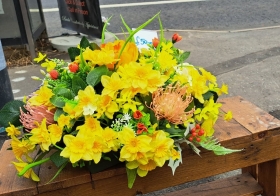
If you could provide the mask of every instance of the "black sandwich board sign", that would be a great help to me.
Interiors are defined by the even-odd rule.
[[[101,17],[101,13],[100,9],[99,0],[57,0],[60,16],[62,27],[71,30],[91,36],[99,38],[101,38],[102,31],[103,25]]]

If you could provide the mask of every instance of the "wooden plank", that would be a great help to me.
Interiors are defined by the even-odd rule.
[[[238,122],[241,124],[252,133],[253,133],[254,138],[257,139],[264,137],[268,134],[267,131],[270,130],[274,130],[274,135],[276,133],[275,132],[280,133],[280,120],[279,120],[261,109],[256,106],[248,101],[239,96],[235,97],[232,97],[221,99],[220,102],[223,103],[222,109],[226,112],[230,109],[233,113],[233,118]],[[276,130],[273,129],[278,129]]]
[[[236,121],[234,119],[230,120],[232,121],[226,122],[222,119],[218,119],[215,125],[214,126],[215,131],[214,135],[222,144],[223,145],[228,147],[233,146],[237,144],[249,142],[252,140],[252,136],[251,133]]]
[[[11,162],[13,161],[17,162],[11,150],[7,150],[10,146],[10,140],[7,140],[3,145],[0,154],[0,161],[1,159],[0,166],[0,195],[3,196],[29,196],[38,194],[36,186],[36,182],[34,182],[31,180],[24,178],[20,178],[17,176],[17,172],[14,166]]]
[[[280,169],[280,161],[278,158],[277,160],[273,160],[266,162],[258,164],[258,180],[259,184],[263,187],[264,191],[263,196],[272,196],[270,195],[276,196],[280,196],[280,191],[279,187],[280,175],[279,171]]]
[[[89,171],[85,168],[73,168],[70,164],[65,167],[64,169],[52,182],[48,183],[56,173],[59,169],[53,164],[54,163],[50,161],[45,164],[41,165],[39,174],[40,180],[38,184],[38,189],[39,193],[43,193],[46,192],[60,189],[64,189],[68,187],[74,186],[86,183],[91,182],[91,176]]]
[[[244,173],[246,174],[235,175],[237,176],[229,177],[224,179],[220,179],[215,181],[203,184],[197,186],[184,189],[178,191],[165,194],[163,195],[168,196],[180,196],[184,195],[199,196],[215,196],[219,195],[234,196],[245,196],[256,195],[262,193],[262,188],[257,182],[249,173]]]
[[[203,151],[200,158],[190,150],[183,151],[183,164],[177,168],[174,177],[172,174],[171,169],[167,166],[162,167],[152,171],[144,178],[139,177],[138,176],[132,189],[127,189],[127,177],[125,172],[115,171],[118,175],[114,175],[114,171],[111,171],[112,176],[108,175],[108,170],[106,174],[107,178],[100,178],[99,180],[93,179],[93,182],[70,187],[66,188],[67,195],[74,195],[80,193],[83,195],[121,195],[134,195],[137,193],[147,193],[158,190],[196,180],[222,173],[240,168],[246,167],[271,160],[280,158],[280,144],[280,135],[276,135],[276,136],[255,140],[249,143],[240,144],[236,145],[236,148],[244,148],[244,151],[223,156],[216,156],[211,152]],[[101,177],[103,172],[100,172]]]

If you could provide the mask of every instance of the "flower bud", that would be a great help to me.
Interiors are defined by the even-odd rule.
[[[178,33],[174,33],[176,34],[173,34],[172,39],[172,43],[175,43],[180,41],[181,39],[182,41],[182,36],[178,36],[180,35]]]
[[[155,48],[157,48],[157,47],[159,43],[159,39],[158,38],[154,38],[153,40],[152,38],[152,43]]]
[[[32,79],[35,80],[41,80],[39,77],[35,76],[31,76]]]
[[[49,73],[51,78],[54,80],[56,80],[58,78],[59,74],[60,73],[56,70],[51,70]]]

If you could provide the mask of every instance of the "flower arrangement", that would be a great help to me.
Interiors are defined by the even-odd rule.
[[[176,48],[174,44],[183,38],[176,33],[171,40],[165,39],[162,31],[159,39],[154,38],[148,49],[143,49],[139,51],[133,40],[133,35],[157,17],[159,18],[157,14],[134,31],[123,21],[130,35],[126,40],[118,40],[98,46],[83,37],[78,47],[69,48],[70,63],[57,59],[48,59],[41,52],[35,60],[45,67],[47,72],[42,71],[44,76],[42,86],[23,101],[14,101],[6,104],[0,112],[1,120],[0,124],[5,124],[7,133],[11,138],[11,144],[12,150],[18,162],[13,162],[20,175],[39,182],[39,178],[31,168],[52,160],[59,169],[55,177],[69,163],[75,167],[89,165],[93,167],[98,167],[102,161],[112,161],[112,157],[117,157],[117,162],[125,162],[128,175],[128,186],[132,187],[137,174],[141,177],[147,176],[148,172],[162,166],[168,161],[173,173],[182,161],[180,143],[186,143],[191,146],[194,151],[199,154],[199,147],[211,150],[219,156],[237,151],[222,147],[213,136],[214,131],[213,127],[216,121],[221,114],[219,110],[222,104],[217,102],[218,97],[223,93],[227,93],[227,87],[224,83],[220,88],[214,76],[201,67],[196,67],[185,62],[190,53]],[[225,115],[226,121],[232,117],[230,112]],[[162,30],[161,20],[159,21]]]

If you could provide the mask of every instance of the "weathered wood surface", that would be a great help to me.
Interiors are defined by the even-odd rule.
[[[232,177],[229,177],[225,179],[221,179],[211,182],[192,187],[184,189],[178,191],[165,194],[163,195],[168,196],[184,196],[188,195],[195,196],[215,196],[219,195],[224,196],[244,196],[257,195],[262,193],[262,188],[254,178],[248,173],[244,173],[244,174],[237,175]]]
[[[217,156],[210,152],[202,149],[201,158],[189,149],[184,149],[183,154],[183,164],[178,167],[174,176],[173,176],[170,168],[166,165],[151,172],[144,178],[137,177],[134,185],[132,189],[127,189],[127,177],[124,167],[111,168],[105,171],[95,174],[91,174],[85,170],[75,169],[68,167],[55,180],[48,184],[46,184],[53,176],[58,169],[51,163],[45,164],[41,166],[39,175],[41,182],[37,184],[29,180],[17,177],[15,169],[10,163],[14,158],[10,151],[6,151],[7,143],[3,146],[0,156],[1,157],[0,168],[0,195],[32,195],[36,194],[43,195],[107,195],[134,195],[137,193],[145,193],[173,186],[241,168],[250,167],[255,168],[254,165],[274,160],[280,159],[280,121],[247,101],[239,97],[225,98],[220,101],[224,104],[222,108],[225,112],[232,110],[234,116],[233,120],[229,122],[219,119],[215,126],[215,135],[224,146],[236,149],[244,149],[243,151],[223,156]],[[279,184],[278,180],[279,176],[277,172],[271,182],[273,185],[262,184],[273,189]],[[264,175],[263,179],[269,180]],[[273,169],[277,168],[277,163]],[[264,191],[268,191],[265,186]]]

